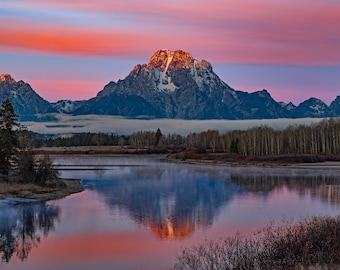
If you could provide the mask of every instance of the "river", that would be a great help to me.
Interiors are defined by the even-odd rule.
[[[54,156],[54,162],[62,177],[81,179],[85,190],[62,199],[43,203],[33,201],[10,199],[0,201],[0,269],[7,270],[43,270],[126,269],[165,269],[172,264],[181,249],[213,239],[217,239],[238,233],[249,235],[272,221],[295,220],[314,215],[329,215],[334,216],[340,214],[340,171],[334,170],[291,168],[235,167],[179,163],[169,162],[159,155],[139,156],[111,156],[77,155],[75,156]]]

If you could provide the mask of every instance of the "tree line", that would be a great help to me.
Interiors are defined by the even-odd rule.
[[[67,137],[45,138],[39,134],[31,134],[33,139],[32,143],[34,147],[58,147],[79,146],[114,146],[118,145],[123,146],[127,144],[128,140],[128,136],[121,135],[121,136],[112,133],[108,134],[102,133],[94,133],[89,132],[85,133],[80,133],[72,135]]]
[[[280,155],[283,154],[322,154],[335,155],[340,154],[340,118],[331,118],[329,119],[324,119],[317,123],[309,125],[290,126],[282,130],[276,130],[267,126],[261,126],[255,127],[245,130],[235,130],[220,134],[218,130],[211,130],[195,133],[190,133],[185,136],[175,133],[164,135],[159,128],[155,131],[139,131],[126,136],[112,134],[96,133],[90,133],[76,134],[71,137],[51,138],[39,141],[38,144],[44,146],[68,146],[109,145],[124,146],[139,149],[152,149],[175,150],[194,149],[198,151],[207,151],[225,153],[234,153],[246,156]]]
[[[218,130],[209,130],[197,133],[191,133],[185,136],[180,135],[175,133],[166,135],[162,135],[159,129],[156,132],[152,131],[141,131],[134,133],[129,136],[128,142],[131,147],[138,148],[161,148],[170,150],[183,149],[194,149],[198,151],[207,151],[225,153],[234,153],[246,156],[281,155],[282,154],[322,154],[335,155],[340,154],[340,118],[323,119],[319,123],[308,125],[290,126],[282,130],[276,130],[267,126],[261,126],[255,127],[245,130],[235,130],[220,134]]]

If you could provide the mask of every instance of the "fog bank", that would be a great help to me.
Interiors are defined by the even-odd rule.
[[[265,125],[278,130],[284,129],[290,125],[295,126],[303,124],[308,125],[321,121],[323,119],[317,118],[283,119],[244,120],[193,120],[171,119],[156,119],[148,120],[128,119],[116,116],[98,115],[90,115],[74,116],[63,114],[55,114],[56,121],[36,122],[22,122],[21,124],[27,127],[29,131],[45,134],[59,134],[80,133],[95,132],[112,133],[120,135],[127,135],[139,131],[145,131],[156,130],[160,128],[163,134],[173,133],[177,133],[182,135],[186,135],[192,132],[198,132],[205,131],[209,129],[215,129],[222,133],[232,130],[244,130],[252,127]]]

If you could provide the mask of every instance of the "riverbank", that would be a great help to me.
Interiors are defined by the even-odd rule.
[[[137,149],[124,146],[71,146],[69,147],[43,147],[33,149],[33,153],[39,155],[97,155],[104,154],[121,155],[128,154],[126,155],[161,154],[167,154],[166,158],[170,160],[189,163],[216,164],[235,166],[306,166],[312,166],[316,164],[326,165],[326,162],[332,162],[336,164],[339,162],[340,167],[340,155],[312,154],[287,154],[273,155],[251,156],[247,156],[231,153],[213,153],[208,151],[186,150],[170,153],[165,149],[150,149],[146,148],[142,149]],[[330,166],[334,167],[334,164]]]
[[[95,154],[93,155],[100,154],[150,154],[165,153],[168,151],[161,149],[148,149],[146,148],[142,149],[138,149],[126,147],[116,146],[69,146],[67,147],[46,147],[34,148],[33,151],[34,154],[47,155],[53,154],[56,155],[61,155],[84,154]]]
[[[60,199],[72,194],[80,192],[84,190],[80,180],[70,179],[60,179],[65,185],[61,186],[63,187],[55,188],[43,187],[33,184],[11,183],[0,181],[0,199],[3,199],[11,197],[20,198],[33,199],[41,201],[44,201]]]
[[[329,167],[330,166],[334,168],[338,167],[333,164],[337,164],[340,166],[340,155],[328,155],[296,154],[269,155],[257,156],[244,156],[236,154],[226,153],[199,153],[196,151],[183,151],[167,155],[167,159],[183,162],[190,163],[215,164],[227,165],[232,166],[269,166],[267,167],[276,166],[294,166],[296,167],[315,166],[316,163],[320,167],[324,165]],[[329,165],[331,161],[333,165]]]

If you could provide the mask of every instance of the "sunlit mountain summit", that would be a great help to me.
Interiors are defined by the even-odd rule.
[[[232,113],[229,107],[236,102],[237,97],[236,92],[220,79],[213,71],[211,64],[204,60],[195,60],[190,53],[179,50],[175,51],[167,50],[158,50],[150,59],[149,63],[136,65],[126,78],[115,83],[111,82],[94,98],[90,100],[77,110],[76,109],[75,114],[84,114],[93,113],[100,114],[121,115],[130,117],[147,116],[155,118],[205,119],[210,119],[214,118],[223,119],[237,119],[236,115]]]

